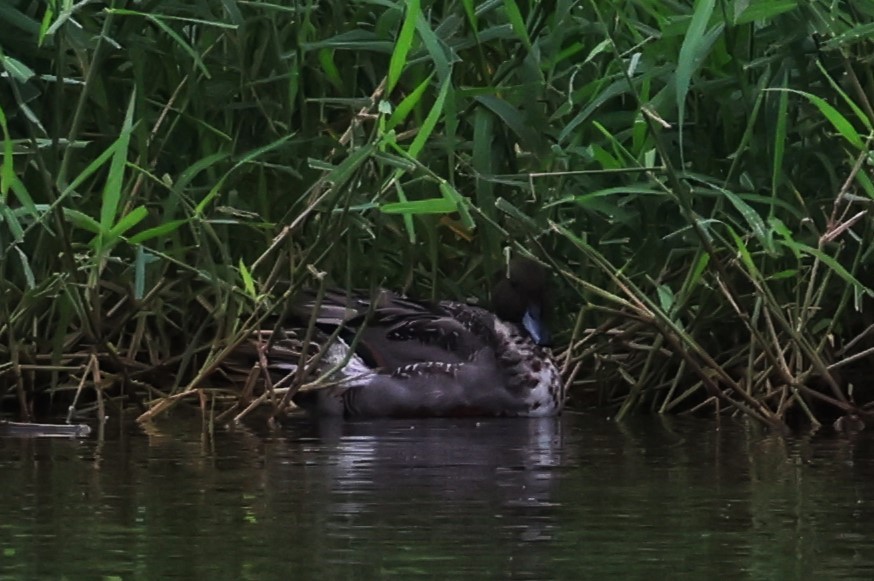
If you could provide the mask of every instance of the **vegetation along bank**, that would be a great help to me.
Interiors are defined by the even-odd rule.
[[[0,198],[0,407],[26,418],[61,407],[77,418],[130,411],[145,420],[174,409],[198,409],[215,422],[245,415],[254,402],[279,410],[307,375],[277,388],[235,357],[278,320],[299,289],[387,287],[425,298],[484,299],[506,248],[552,265],[555,290],[549,316],[572,407],[603,406],[619,417],[634,413],[742,414],[769,425],[857,424],[870,420],[872,351],[872,125],[874,5],[864,1],[772,0],[472,2],[261,2],[114,1],[99,3],[12,0],[0,4],[0,128],[3,140]]]

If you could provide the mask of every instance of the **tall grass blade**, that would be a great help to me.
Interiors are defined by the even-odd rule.
[[[395,88],[400,77],[407,64],[407,56],[412,47],[416,24],[420,17],[420,0],[409,0],[405,5],[405,13],[403,22],[389,63],[388,74],[387,92],[392,93]]]
[[[713,43],[722,30],[722,24],[712,28],[708,33],[707,29],[715,4],[715,0],[695,0],[691,20],[684,36],[678,59],[675,80],[676,102],[678,113],[678,119],[681,156],[684,150],[683,145],[684,141],[686,110],[686,102],[693,75],[702,65]]]

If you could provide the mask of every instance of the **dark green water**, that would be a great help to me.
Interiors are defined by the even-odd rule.
[[[276,432],[256,433],[243,429],[206,438],[186,424],[161,423],[146,433],[135,426],[117,430],[103,440],[0,439],[0,579],[362,579],[384,577],[563,579],[708,579],[874,579],[874,435],[840,436],[827,433],[787,440],[743,424],[651,419],[618,425],[596,417],[568,415],[560,420],[408,421],[315,424],[301,421]]]

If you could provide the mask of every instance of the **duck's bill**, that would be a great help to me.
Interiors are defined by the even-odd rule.
[[[525,329],[537,345],[546,346],[551,345],[551,334],[544,324],[541,313],[541,308],[534,306],[528,308],[523,317],[522,324]]]

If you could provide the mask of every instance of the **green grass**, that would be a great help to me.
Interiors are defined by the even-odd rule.
[[[0,381],[7,404],[27,412],[42,396],[65,404],[79,390],[84,411],[109,402],[145,411],[163,398],[201,394],[205,410],[240,398],[230,385],[217,387],[214,372],[232,349],[268,320],[298,288],[317,285],[386,286],[426,297],[483,296],[507,246],[534,253],[554,264],[558,284],[554,322],[576,405],[604,405],[624,415],[643,412],[741,413],[778,426],[801,419],[814,424],[846,414],[867,416],[871,309],[871,181],[873,9],[866,2],[782,1],[478,2],[172,2],[90,4],[13,0],[0,6],[0,128],[3,138],[0,196]]]

